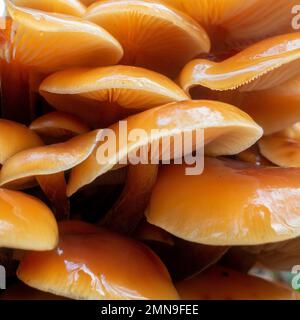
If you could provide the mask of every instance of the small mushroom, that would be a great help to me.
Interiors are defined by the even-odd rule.
[[[275,166],[271,162],[261,155],[259,148],[257,144],[255,144],[248,149],[240,153],[236,156],[237,159],[242,161],[247,162],[254,164],[258,166]]]
[[[90,69],[72,69],[54,73],[43,81],[40,87],[40,94],[46,99],[49,104],[53,105],[56,109],[77,115],[95,127],[105,127],[131,114],[162,105],[166,103],[190,99],[173,81],[162,75],[146,69],[128,66],[114,66]]]
[[[300,154],[299,150],[300,144],[300,123],[298,123],[293,126],[287,129],[277,133],[268,136],[264,136],[259,142],[259,146],[261,154],[270,161],[275,164],[281,167],[288,167],[286,168],[296,167],[296,168],[300,167]]]
[[[40,201],[26,194],[16,191],[4,189],[0,189],[0,236],[0,247],[9,248],[29,250],[52,250],[57,245],[58,239],[58,228],[53,214],[49,208]]]
[[[246,245],[255,245],[278,242],[298,237],[300,233],[300,197],[300,170],[295,168],[261,167],[248,163],[225,159],[206,158],[204,172],[200,175],[189,176],[185,174],[185,169],[183,165],[174,165],[164,166],[160,169],[156,183],[154,187],[148,207],[145,213],[148,222],[157,226],[180,238],[196,243],[219,246]]]
[[[44,115],[36,119],[30,124],[29,128],[34,131],[43,138],[45,142],[49,143],[61,142],[69,139],[75,136],[86,133],[90,130],[88,126],[79,118],[77,116],[62,112],[52,112]]]
[[[65,142],[56,144],[27,149],[16,154],[5,161],[0,173],[0,184],[4,185],[10,182],[23,178],[35,176],[48,175],[62,172],[70,169],[85,160],[91,153],[96,146],[99,138],[101,134],[101,130],[97,130],[81,135],[77,136]]]
[[[201,53],[210,51],[210,41],[205,30],[195,21],[191,18],[183,13],[169,7],[160,1],[150,0],[107,0],[100,1],[88,7],[85,18],[99,25],[110,32],[122,45],[124,49],[124,56],[120,64],[140,66],[166,74],[170,76],[176,76],[182,67],[190,60],[194,58]]]
[[[180,296],[184,300],[296,300],[299,298],[296,292],[282,285],[270,282],[257,277],[241,273],[219,266],[214,266],[194,277],[179,282],[176,286]]]
[[[48,12],[59,13],[75,16],[79,17],[84,15],[85,14],[86,8],[82,2],[83,1],[75,0],[13,0],[14,4],[21,7],[25,7],[39,10]]]
[[[103,159],[102,150],[106,145],[107,142],[103,140],[105,136],[105,130],[101,141],[89,157],[79,165],[73,168],[71,173],[67,191],[68,195],[72,195],[82,187],[94,181],[96,178],[113,169],[133,154],[137,154],[140,149],[152,145],[153,149],[158,145],[158,148],[163,137],[178,137],[182,138],[183,133],[189,132],[192,133],[197,130],[204,130],[204,142],[206,146],[205,150],[207,154],[216,156],[221,155],[231,155],[239,153],[254,144],[262,135],[262,130],[248,115],[233,106],[216,101],[202,100],[197,101],[187,101],[172,103],[148,110],[130,117],[126,119],[127,127],[127,136],[116,147],[114,139],[108,140],[108,147],[117,148],[107,158]],[[139,138],[130,139],[129,131],[137,128],[143,129],[147,136]],[[109,128],[116,134],[116,141],[120,141],[119,134],[124,134],[119,129],[119,122]],[[169,157],[176,153],[171,151]],[[154,134],[152,130],[156,130]]]
[[[30,286],[37,289],[72,299],[93,299],[97,300],[118,299],[177,299],[178,295],[172,283],[169,275],[165,267],[156,255],[144,245],[136,241],[102,229],[94,232],[87,230],[81,233],[76,222],[77,232],[70,232],[61,234],[59,244],[55,250],[37,254],[33,252],[26,252],[17,271],[18,278]]]
[[[221,62],[215,62],[203,59],[197,59],[190,62],[184,67],[179,76],[178,82],[183,89],[188,93],[193,87],[202,86],[214,90],[228,90],[239,89],[239,91],[254,91],[268,89],[279,85],[299,75],[300,57],[300,32],[295,32],[266,39],[248,47],[242,51],[227,59]]]

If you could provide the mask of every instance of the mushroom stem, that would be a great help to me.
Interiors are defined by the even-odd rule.
[[[34,102],[29,83],[29,75],[26,69],[25,69],[16,62],[8,62],[2,59],[1,64],[1,85],[2,107],[2,116],[7,119],[19,122],[28,125],[31,121],[33,116]]]
[[[158,169],[158,165],[150,164],[139,164],[137,165],[131,165],[128,167],[127,180],[123,191],[120,197],[116,203],[106,216],[104,220],[101,224],[114,231],[126,234],[130,234],[135,230],[142,219],[149,200],[154,185],[156,181]]]
[[[54,208],[54,212],[57,220],[65,220],[69,218],[70,206],[68,198],[66,194],[66,183],[65,179],[64,172],[61,172],[54,174],[37,176],[36,178],[41,188],[51,203]]]

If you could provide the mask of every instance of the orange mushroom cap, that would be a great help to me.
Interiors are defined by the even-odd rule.
[[[173,103],[151,109],[130,117],[126,119],[127,127],[127,133],[136,128],[145,130],[147,134],[147,139],[138,139],[134,141],[130,140],[128,134],[117,147],[116,151],[102,165],[102,155],[98,153],[101,143],[87,159],[72,170],[68,186],[68,195],[71,195],[85,185],[90,183],[99,176],[111,170],[118,164],[118,160],[123,160],[144,146],[150,146],[156,142],[160,142],[165,133],[164,131],[157,131],[154,137],[151,133],[153,129],[167,130],[167,135],[173,137],[180,136],[185,132],[195,132],[196,129],[203,129],[205,133],[204,136],[204,143],[206,144],[205,153],[212,155],[230,155],[238,153],[246,149],[256,142],[261,137],[262,133],[261,128],[257,126],[249,116],[238,109],[230,105],[215,101],[203,100],[197,101],[188,101]],[[119,142],[119,125],[118,123],[110,127],[116,135]],[[115,141],[108,141],[112,146]]]
[[[0,164],[2,164],[9,158],[15,154],[23,150],[43,145],[42,141],[36,133],[25,126],[15,122],[4,119],[0,119]]]
[[[4,293],[0,295],[0,300],[18,301],[19,300],[23,301],[26,300],[65,300],[65,298],[64,298],[47,293],[31,288],[27,286],[21,282],[17,282],[17,283],[7,288]]]
[[[247,162],[254,164],[258,166],[273,166],[273,164],[271,162],[261,155],[258,145],[254,145],[248,149],[238,154],[236,157],[239,160]]]
[[[13,22],[10,41],[7,44],[4,52],[5,58],[8,62],[15,61],[24,66],[29,67],[36,71],[45,73],[77,65],[86,66],[108,65],[117,63],[122,58],[123,50],[117,40],[106,31],[99,26],[78,18],[65,15],[44,12],[37,10],[18,7],[7,1],[7,8]]]
[[[198,23],[188,16],[181,12],[171,8],[159,1],[151,0],[107,0],[105,1],[100,1],[90,6],[87,10],[85,18],[101,26],[110,32],[115,38],[119,40],[124,49],[124,56],[121,62],[123,64],[134,65],[144,67],[173,76],[176,76],[179,71],[187,62],[201,53],[210,51],[210,41],[205,31]]]
[[[84,68],[71,69],[55,73],[50,76],[43,81],[40,87],[40,93],[49,103],[59,110],[68,112],[76,115],[97,127],[102,127],[113,123],[131,114],[167,103],[190,99],[173,81],[162,75],[152,71],[142,68],[118,65],[114,66],[90,69]]]
[[[275,134],[263,137],[259,142],[260,151],[264,157],[273,163],[279,166],[284,167],[300,167],[300,153],[299,149],[300,145],[300,123],[298,123],[293,126]]]
[[[96,233],[74,233],[62,234],[57,249],[51,251],[38,254],[34,252],[26,252],[21,262],[17,274],[20,279],[28,285],[40,290],[75,299],[177,299],[178,296],[166,269],[157,256],[145,246],[131,239],[110,232],[100,228]]]
[[[267,244],[259,246],[255,246],[241,247],[245,252],[249,253],[255,257],[256,261],[260,262],[264,266],[273,270],[287,271],[291,271],[294,266],[299,264],[300,257],[299,248],[300,241],[300,237],[290,240],[284,241],[277,243]]]
[[[221,62],[213,62],[208,60],[198,59],[189,62],[183,69],[178,80],[181,87],[187,92],[192,88],[196,86],[203,86],[213,90],[230,90],[239,88],[240,91],[248,91],[268,89],[276,86],[285,82],[299,74],[300,56],[300,32],[273,37],[259,42],[247,48],[233,56]]]
[[[219,266],[213,266],[213,267],[196,276],[180,282],[176,286],[180,296],[184,300],[297,300],[297,293],[288,288],[275,283],[270,282],[257,277],[241,273]]]
[[[211,245],[255,245],[281,241],[294,238],[300,235],[300,208],[299,204],[300,190],[300,169],[289,169],[274,167],[262,167],[238,161],[206,158],[204,171],[200,176],[186,176],[184,166],[176,165],[164,166],[160,169],[157,181],[154,187],[148,207],[145,213],[148,221],[178,237],[189,241]]]
[[[211,37],[214,50],[221,50],[227,47],[242,47],[263,38],[278,34],[292,32],[291,20],[292,20],[291,10],[293,6],[300,3],[296,0],[249,0],[245,1],[237,0],[162,0],[165,2],[188,14],[200,23],[208,32]]]
[[[0,189],[0,247],[12,248],[30,250],[52,250],[57,245],[58,239],[58,230],[55,218],[49,208],[40,201],[30,196],[20,192],[3,189]]]
[[[254,119],[264,130],[264,134],[267,135],[283,130],[294,124],[300,120],[300,97],[299,99],[300,76],[296,76],[290,80],[272,88],[265,90],[250,92],[234,92],[229,100],[233,104],[237,105]]]
[[[86,133],[90,130],[88,126],[79,118],[73,115],[67,113],[61,112],[52,112],[44,115],[34,120],[30,125],[30,129],[36,132],[41,136],[47,140],[50,139],[59,140],[63,140],[74,137],[74,136]]]
[[[97,130],[81,135],[77,136],[65,142],[51,145],[28,149],[20,152],[11,157],[4,163],[0,173],[0,184],[3,185],[19,179],[34,176],[47,175],[57,173],[68,170],[86,159],[91,153],[96,146],[101,130]]]
[[[75,0],[13,0],[14,4],[18,6],[24,7],[41,10],[42,11],[58,13],[66,14],[76,16],[82,16],[85,14],[86,8],[82,2],[83,1]]]

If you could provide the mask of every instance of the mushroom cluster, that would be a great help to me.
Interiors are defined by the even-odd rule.
[[[6,0],[7,17],[1,17],[4,28],[0,29],[1,116],[0,121],[0,262],[7,270],[9,286],[0,299],[173,299],[298,299],[300,294],[278,278],[263,280],[252,270],[290,271],[300,261],[300,32],[293,30],[291,8],[298,2],[294,0],[97,0]],[[202,171],[192,175],[192,160],[199,156]]]

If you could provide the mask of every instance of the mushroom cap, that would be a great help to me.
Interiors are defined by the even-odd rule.
[[[51,75],[43,81],[40,87],[40,93],[47,101],[57,109],[63,111],[78,115],[82,119],[98,127],[103,127],[111,124],[130,114],[171,102],[186,100],[190,99],[182,89],[169,79],[161,74],[142,68],[118,65],[114,66],[90,69],[86,68],[79,68],[67,70],[55,73]]]
[[[18,6],[30,8],[48,12],[60,13],[69,15],[78,16],[82,16],[85,14],[86,8],[82,2],[83,1],[75,0],[14,0],[14,4]]]
[[[52,250],[57,245],[58,239],[58,230],[56,221],[50,209],[40,201],[26,194],[20,192],[3,189],[0,189],[0,218],[1,222],[0,233],[0,247],[4,247],[11,248],[29,250]]]
[[[268,135],[285,129],[297,122],[300,118],[300,76],[296,76],[290,80],[272,88],[265,90],[250,92],[234,92],[231,98],[229,98],[230,103],[237,105],[254,119],[264,130],[264,134]]]
[[[288,129],[275,134],[263,137],[259,142],[259,146],[261,154],[270,161],[278,166],[282,167],[293,168],[291,167],[300,168],[300,125],[298,122],[297,124]]]
[[[243,250],[249,253],[255,257],[256,261],[258,261],[264,266],[273,270],[281,270],[290,271],[294,266],[299,264],[300,255],[299,251],[300,237],[290,240],[284,241],[277,243],[268,244],[259,246],[254,246],[242,247]]]
[[[270,282],[257,277],[241,273],[219,266],[214,266],[209,269],[191,278],[179,282],[176,286],[180,296],[184,300],[297,300],[297,293],[288,288],[275,283]]]
[[[160,143],[162,138],[167,136],[175,138],[187,132],[193,133],[197,130],[204,130],[204,142],[206,146],[205,152],[210,155],[231,155],[239,153],[254,144],[262,135],[262,131],[248,115],[233,106],[219,102],[206,100],[192,101],[187,101],[172,103],[148,110],[130,117],[126,119],[127,127],[127,133],[134,129],[142,129],[146,132],[146,136],[134,141],[130,139],[130,133],[118,144],[115,152],[111,153],[109,159],[102,159],[101,150],[101,143],[87,159],[72,170],[67,191],[70,196],[85,185],[91,183],[99,176],[111,170],[123,160],[144,146],[153,145],[157,142]],[[119,133],[119,125],[118,123],[110,127],[116,135],[116,141],[119,141],[119,135],[123,135],[122,129]],[[115,148],[113,138],[108,143]]]
[[[6,59],[9,61],[15,61],[22,65],[29,67],[39,72],[51,72],[73,66],[94,66],[115,64],[121,59],[123,52],[122,48],[118,41],[105,30],[94,24],[78,18],[60,14],[42,12],[42,11],[14,6],[11,2],[7,2],[8,11],[13,21],[13,25],[11,33],[11,39],[6,50]]]
[[[72,138],[74,136],[86,133],[90,130],[88,126],[78,117],[67,113],[61,112],[52,112],[44,115],[34,120],[30,125],[30,129],[34,131],[43,137],[47,138],[60,139]]]
[[[177,165],[163,166],[160,170],[146,213],[148,222],[161,228],[180,238],[193,242],[211,245],[255,245],[281,241],[297,237],[300,233],[300,169],[294,168],[290,169],[274,167],[262,167],[238,161],[206,158],[204,172],[200,175],[189,176],[185,174],[184,166]]]
[[[0,184],[3,185],[16,180],[28,177],[53,174],[68,170],[86,159],[97,145],[98,138],[101,134],[101,130],[97,130],[81,135],[77,136],[63,143],[61,143],[33,148],[22,151],[9,158],[4,164],[0,172]]]
[[[152,251],[142,244],[133,240],[99,228],[99,232],[92,233],[61,234],[57,249],[51,251],[38,254],[34,252],[26,252],[21,262],[17,274],[20,279],[28,285],[37,289],[74,299],[102,299],[177,299],[178,296],[166,269],[160,260]]]
[[[25,126],[13,121],[11,121],[4,119],[0,119],[0,164],[2,164],[9,158],[15,154],[23,150],[43,145],[42,141],[36,133]]]
[[[27,300],[64,300],[66,299],[58,296],[57,296],[44,292],[37,290],[25,285],[25,284],[21,282],[17,282],[17,283],[7,288],[4,293],[0,295],[0,300],[6,300],[15,301],[22,300],[20,301]]]
[[[214,62],[202,59],[197,59],[188,63],[182,70],[178,81],[181,87],[187,92],[192,88],[199,85],[214,90],[230,90],[239,88],[240,91],[245,91],[262,90],[274,87],[285,82],[299,74],[300,58],[300,32],[296,32],[266,39],[248,47],[235,55],[221,62]]]
[[[237,159],[242,161],[247,162],[254,164],[258,166],[274,166],[271,162],[261,155],[258,145],[254,145],[248,149],[240,153],[236,156]]]
[[[167,3],[188,14],[200,23],[210,33],[213,45],[217,49],[221,49],[225,46],[234,47],[242,47],[265,37],[283,33],[292,32],[291,19],[291,7],[298,4],[297,0],[266,0],[262,1],[258,0],[250,0],[246,1],[236,0],[163,0]]]
[[[124,49],[124,56],[121,63],[124,64],[140,66],[173,76],[176,76],[185,63],[194,58],[201,53],[210,51],[210,41],[205,30],[193,19],[181,12],[171,8],[159,1],[151,0],[106,0],[100,1],[90,6],[85,14],[85,18],[101,26],[112,34],[122,45]]]

